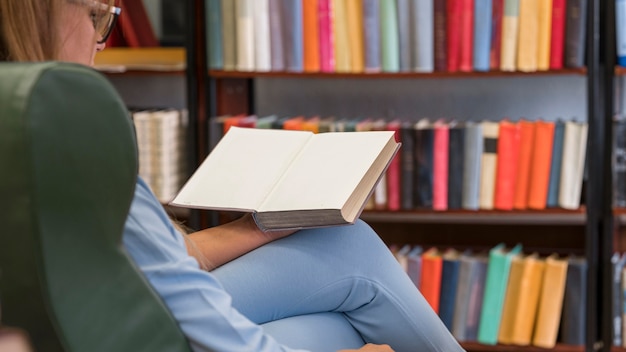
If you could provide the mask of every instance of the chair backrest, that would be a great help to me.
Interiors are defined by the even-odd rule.
[[[122,231],[132,200],[138,167],[135,137],[128,112],[114,89],[104,77],[89,68],[77,65],[50,62],[46,63],[0,63],[0,297],[1,319],[4,324],[26,329],[37,351],[186,351],[190,348],[179,327],[167,309],[129,258],[121,244]]]

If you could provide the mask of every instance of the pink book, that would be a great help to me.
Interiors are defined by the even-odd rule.
[[[449,147],[449,126],[441,120],[439,120],[434,125],[433,159],[433,210],[447,210],[448,192],[448,169]]]
[[[565,27],[566,19],[566,0],[553,0],[552,19],[551,39],[550,58],[550,69],[556,70],[563,68],[564,54]]]
[[[469,72],[473,70],[473,49],[474,19],[474,0],[462,0],[461,8],[460,45],[459,71]]]
[[[397,153],[390,163],[386,173],[387,191],[387,209],[391,211],[397,211],[401,209],[401,175],[401,166],[400,153]],[[393,120],[388,123],[386,127],[387,130],[394,131],[394,135],[397,142],[400,142],[400,132],[401,122],[398,120]]]
[[[323,72],[335,72],[335,62],[332,17],[332,0],[319,0],[318,5],[319,12],[318,16],[319,26],[319,39],[320,61],[320,70]]]

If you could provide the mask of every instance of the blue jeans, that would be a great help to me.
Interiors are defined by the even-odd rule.
[[[314,351],[331,351],[337,348],[357,348],[362,341],[389,345],[396,351],[463,351],[375,232],[364,222],[358,221],[355,225],[299,231],[295,234],[261,247],[213,271],[213,273],[232,297],[234,307],[251,320],[264,326],[265,330],[279,341],[293,348],[302,348]]]

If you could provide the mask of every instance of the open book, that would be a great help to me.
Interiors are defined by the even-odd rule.
[[[207,209],[252,212],[259,228],[269,230],[318,227],[353,223],[359,216],[366,202],[400,145],[396,142],[392,131],[313,133],[312,132],[231,127],[170,204],[176,206]]]

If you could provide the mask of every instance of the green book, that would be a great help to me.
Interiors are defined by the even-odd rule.
[[[399,55],[400,51],[399,44],[399,33],[396,0],[380,0],[380,14],[381,36],[382,66],[382,72],[399,72],[400,66],[400,60]]]
[[[483,302],[478,333],[478,342],[488,345],[495,345],[497,341],[502,315],[505,294],[507,286],[511,263],[513,257],[521,254],[522,246],[518,244],[509,251],[504,244],[499,244],[490,250],[489,257]]]

